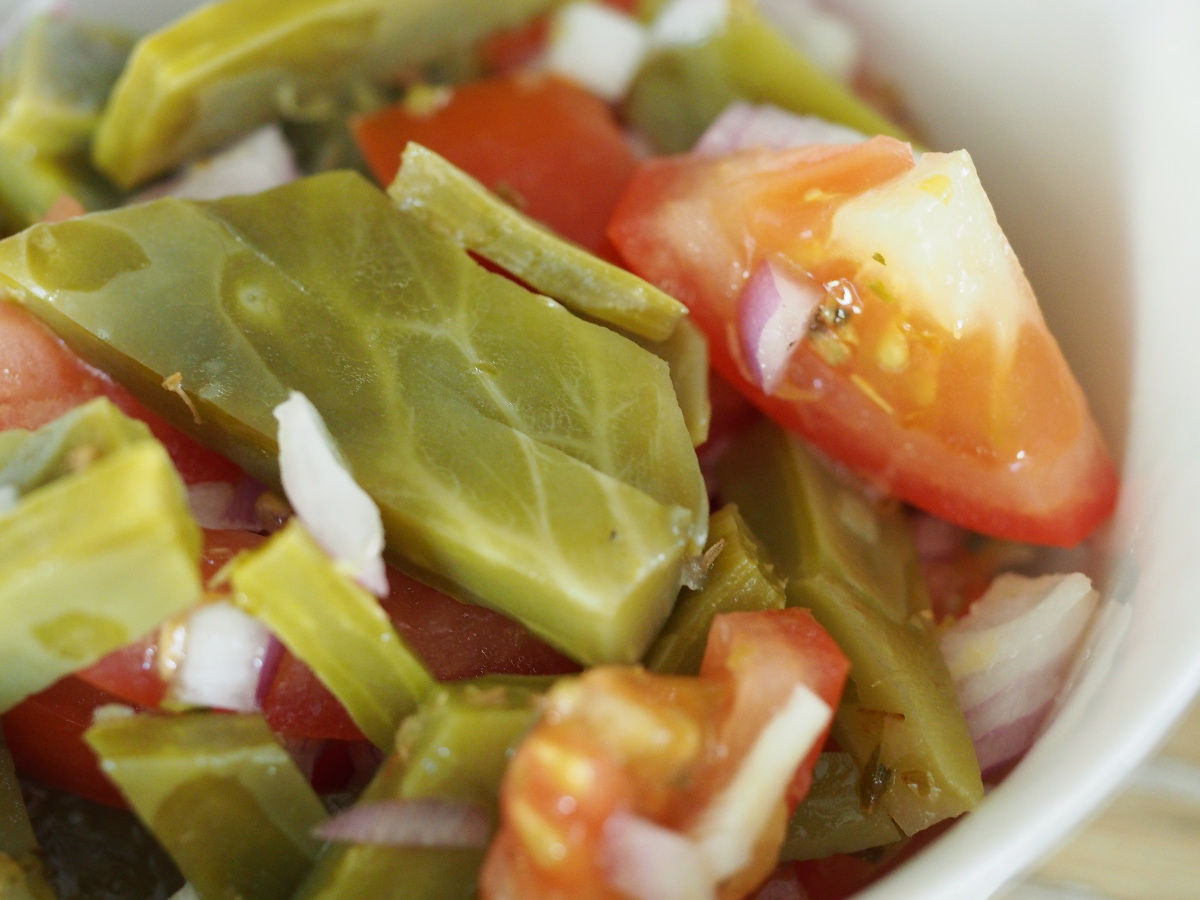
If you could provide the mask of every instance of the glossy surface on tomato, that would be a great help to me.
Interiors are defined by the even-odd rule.
[[[1117,478],[1087,405],[1046,326],[965,154],[926,154],[915,165],[909,146],[885,137],[856,145],[745,152],[724,158],[684,156],[649,161],[638,170],[615,213],[609,234],[632,269],[683,301],[709,337],[714,365],[761,409],[902,499],[973,530],[1031,542],[1072,545],[1112,512]],[[768,261],[820,299],[776,389],[763,392],[739,330],[739,304],[750,275]]]
[[[485,862],[481,885],[485,900],[545,900],[549,898],[616,900],[626,896],[610,879],[622,864],[612,859],[609,842],[617,817],[633,816],[693,841],[709,813],[739,773],[768,724],[774,722],[798,685],[806,687],[832,708],[837,705],[849,666],[845,656],[806,609],[791,609],[721,615],[714,621],[699,678],[653,675],[638,667],[597,667],[575,680],[560,682],[549,695],[543,718],[518,749],[503,782],[501,794],[502,825]],[[761,833],[749,836],[748,860],[719,884],[721,900],[747,896],[774,868],[786,815],[809,787],[814,761],[825,738],[822,733],[795,771],[786,797],[779,798]]]
[[[12,428],[37,429],[91,398],[105,396],[114,401],[125,413],[144,420],[166,448],[184,480],[189,483],[220,480],[234,482],[240,477],[240,470],[221,456],[208,450],[149,411],[126,390],[103,373],[87,365],[56,336],[30,314],[15,303],[0,302],[0,430]]]
[[[100,770],[95,756],[81,736],[91,726],[94,709],[105,704],[120,703],[121,699],[74,676],[68,676],[45,690],[26,699],[5,713],[2,719],[5,738],[17,769],[24,776],[108,805],[124,806],[124,800]]]
[[[611,211],[637,162],[607,104],[560,78],[525,74],[474,82],[454,89],[445,98],[431,100],[432,109],[417,111],[403,103],[358,120],[354,128],[360,148],[381,185],[388,185],[398,170],[401,152],[409,141],[416,141],[441,155],[530,216],[551,227],[555,232],[603,256],[612,252],[604,233]]]

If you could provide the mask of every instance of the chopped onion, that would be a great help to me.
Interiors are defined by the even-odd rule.
[[[188,486],[188,501],[193,517],[202,528],[213,530],[235,530],[258,531],[263,527],[256,513],[256,501],[265,489],[254,479],[244,478],[236,485],[224,481],[200,482]]]
[[[16,486],[9,484],[0,484],[0,515],[10,511],[18,506],[20,498],[20,494]]]
[[[271,639],[269,631],[258,621],[226,600],[199,605],[187,618],[181,658],[171,679],[170,694],[172,700],[185,705],[248,712],[259,710],[259,684]]]
[[[618,811],[605,822],[600,860],[608,881],[616,889],[634,900],[712,900],[716,895],[716,881],[699,846],[686,836],[633,814]]]
[[[236,195],[254,194],[295,181],[300,173],[291,148],[278,125],[273,124],[262,127],[209,158],[189,165],[178,175],[156,184],[136,194],[132,201],[139,202],[168,196],[182,199],[213,200]]]
[[[860,45],[857,33],[848,23],[809,0],[757,0],[757,6],[760,13],[810,60],[821,69],[838,80],[849,83],[859,65]]]
[[[728,878],[747,866],[757,844],[801,763],[824,733],[832,717],[832,709],[806,685],[797,684],[784,707],[767,722],[729,783],[704,811],[689,835],[698,845],[718,882]]]
[[[811,317],[825,295],[823,290],[813,282],[804,282],[791,278],[772,262],[765,262],[756,269],[744,287],[738,302],[738,318],[742,349],[756,383],[768,394],[773,393],[781,381],[791,356],[808,329]]]
[[[671,0],[660,11],[650,26],[651,45],[655,47],[685,46],[703,43],[723,28],[729,14],[729,0]]]
[[[202,900],[190,882],[185,882],[178,892],[172,895],[168,900]]]
[[[854,144],[865,140],[865,136],[853,129],[812,116],[799,115],[769,104],[753,104],[743,101],[735,101],[727,106],[703,133],[693,148],[693,152],[703,155],[722,155],[753,148],[779,150],[816,144]]]
[[[646,55],[650,39],[645,28],[633,18],[607,6],[594,2],[573,2],[562,8],[553,20],[549,45],[544,62],[545,69],[569,78],[608,102],[616,102],[626,94]]]
[[[964,617],[941,628],[941,646],[984,771],[1015,759],[1031,746],[1065,681],[1100,599],[1087,577],[1081,574],[1047,575],[1034,578],[1009,573],[998,576]]]
[[[482,849],[487,846],[492,832],[492,825],[486,812],[478,806],[429,798],[409,800],[389,800],[359,804],[331,818],[316,829],[314,834],[323,839],[341,842],[399,847],[429,847]]]
[[[379,596],[386,595],[388,588],[382,554],[384,538],[381,516],[375,503],[355,481],[342,461],[319,413],[302,393],[292,391],[288,400],[275,407],[274,414],[279,424],[278,436],[281,476],[286,495],[297,515],[319,545],[365,587]]]

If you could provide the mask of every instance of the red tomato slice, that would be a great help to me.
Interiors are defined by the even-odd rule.
[[[849,668],[846,657],[807,610],[794,608],[767,612],[726,614],[714,620],[699,678],[657,676],[637,667],[597,667],[554,688],[544,716],[518,748],[501,785],[501,828],[489,851],[480,882],[483,900],[545,900],[569,896],[575,900],[619,900],[627,895],[611,882],[609,841],[618,816],[633,815],[682,836],[694,828],[739,773],[766,726],[786,708],[797,685],[806,687],[835,709]],[[826,736],[822,733],[795,772],[791,785],[748,852],[749,860],[721,882],[720,897],[731,900],[746,896],[774,870],[786,816],[808,788],[815,759]]]
[[[519,75],[471,83],[454,89],[444,104],[429,113],[418,113],[401,104],[360,119],[354,127],[359,145],[380,184],[389,184],[397,173],[401,153],[409,141],[417,142],[437,152],[527,213],[567,238],[595,252],[612,254],[605,232],[609,216],[637,162],[608,105],[582,89],[556,77]]]
[[[15,428],[35,429],[52,421],[80,404],[99,396],[107,396],[128,414],[144,420],[167,449],[185,481],[189,483],[218,480],[237,481],[241,474],[239,469],[219,455],[205,448],[149,411],[124,388],[106,375],[86,364],[55,335],[22,307],[10,302],[0,302],[0,430]]]
[[[683,301],[709,337],[714,365],[762,410],[902,499],[970,529],[1021,541],[1072,546],[1110,514],[1116,498],[1116,474],[1082,395],[1046,326],[965,154],[925,154],[916,165],[906,144],[877,137],[858,145],[747,152],[721,158],[686,156],[649,161],[638,170],[614,215],[609,234],[632,269]],[[782,381],[769,392],[761,388],[738,309],[749,276],[769,262],[819,300],[787,359]]]
[[[17,769],[22,775],[108,805],[125,806],[124,800],[100,770],[94,753],[83,741],[82,735],[91,725],[95,708],[111,703],[119,703],[122,699],[69,675],[47,689],[24,700],[2,716],[5,739]]]

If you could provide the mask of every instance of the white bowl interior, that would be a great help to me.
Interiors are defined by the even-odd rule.
[[[1091,569],[1107,596],[1104,614],[1087,659],[1054,722],[1031,753],[977,811],[897,872],[862,894],[862,900],[968,900],[985,897],[1048,851],[1105,799],[1163,735],[1200,683],[1200,553],[1192,549],[1200,496],[1200,407],[1190,395],[1200,384],[1200,314],[1192,263],[1200,246],[1200,172],[1192,149],[1200,146],[1200,6],[1181,0],[829,0],[863,30],[873,68],[899,89],[933,147],[970,150],[1003,224],[1043,302],[1047,319],[1072,363],[1124,471],[1123,497]],[[146,30],[197,4],[192,0],[76,0],[87,17]],[[20,5],[0,0],[0,17]]]
[[[1029,755],[976,812],[899,870],[860,895],[863,900],[966,900],[984,898],[1057,846],[1073,828],[1093,813],[1162,737],[1200,684],[1200,556],[1192,545],[1200,527],[1200,406],[1191,399],[1200,382],[1199,311],[1193,298],[1192,269],[1200,247],[1200,170],[1190,149],[1200,145],[1200,55],[1200,6],[1186,2],[1099,0],[832,0],[834,5],[863,29],[872,66],[897,87],[934,147],[970,149],[1004,227],[1040,296],[1047,319],[1075,370],[1122,468],[1123,490],[1117,517],[1100,538],[1090,568],[1107,600],[1085,659],[1053,722]]]

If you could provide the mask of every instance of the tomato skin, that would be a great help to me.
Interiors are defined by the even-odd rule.
[[[884,137],[852,146],[803,148],[775,153],[753,151],[720,158],[684,156],[645,162],[628,186],[610,224],[610,235],[630,268],[683,301],[709,337],[713,365],[761,410],[894,495],[965,528],[1014,540],[1069,546],[1079,542],[1112,512],[1117,493],[1117,475],[1084,398],[1035,308],[1021,325],[1009,363],[1002,361],[992,333],[956,335],[930,327],[920,314],[858,281],[859,262],[837,257],[828,249],[833,218],[840,204],[907,174],[914,167],[908,146]],[[857,333],[843,359],[822,352],[814,326],[791,355],[782,385],[767,395],[751,375],[738,334],[738,299],[748,276],[767,260],[784,263],[825,288],[850,283]],[[912,352],[903,365],[888,371],[868,349],[889,328],[897,329]]]
[[[501,828],[489,851],[480,881],[483,900],[620,900],[625,896],[607,879],[605,833],[614,815],[631,814],[686,835],[737,773],[764,728],[787,703],[797,685],[807,686],[832,708],[837,705],[850,664],[808,610],[793,608],[756,613],[724,614],[714,620],[699,678],[654,675],[639,667],[602,666],[587,671],[578,679],[560,683],[548,697],[544,716],[518,748],[501,786]],[[743,868],[720,883],[720,900],[736,900],[747,895],[773,871],[787,813],[807,790],[825,734],[818,736]]]
[[[83,734],[91,725],[94,710],[99,706],[121,702],[121,698],[93,686],[74,676],[68,676],[45,690],[25,699],[2,716],[5,739],[18,771],[24,776],[111,806],[125,806],[124,799],[101,771],[94,753],[83,741]]]
[[[607,104],[570,83],[552,76],[515,75],[467,84],[454,89],[444,105],[427,114],[416,114],[401,104],[357,120],[354,129],[359,146],[380,184],[388,185],[397,173],[401,152],[410,140],[428,147],[563,236],[595,252],[610,256],[613,252],[605,233],[610,214],[637,161]]]
[[[108,397],[127,414],[145,421],[168,451],[186,483],[220,480],[236,482],[241,474],[237,467],[182,433],[148,410],[125,389],[103,373],[89,366],[29,312],[12,302],[0,302],[0,430],[19,428],[33,430],[47,424],[80,404],[100,396]]]

